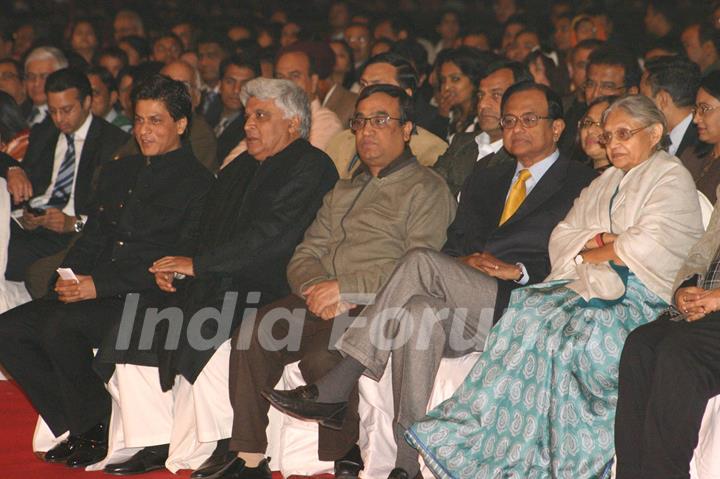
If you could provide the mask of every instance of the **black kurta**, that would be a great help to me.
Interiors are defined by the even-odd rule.
[[[286,267],[305,230],[313,220],[325,194],[333,187],[338,177],[330,157],[300,138],[277,154],[259,163],[246,151],[220,172],[218,179],[209,195],[202,221],[197,251],[193,256],[194,278],[175,281],[178,291],[165,300],[159,307],[178,307],[183,313],[178,348],[173,341],[167,348],[168,327],[175,338],[179,326],[164,320],[157,328],[152,350],[142,352],[137,349],[143,318],[138,316],[133,332],[135,340],[128,351],[108,351],[107,346],[115,345],[115,337],[108,338],[102,360],[107,360],[160,367],[161,385],[166,389],[171,388],[176,375],[180,374],[193,383],[215,351],[241,322],[249,293],[260,293],[251,296],[249,305],[255,308],[290,294],[286,276]],[[204,321],[200,329],[202,338],[188,338],[188,326],[194,314],[204,308],[211,307],[221,311],[226,293],[238,293],[230,327],[218,327],[218,322],[213,320]],[[138,310],[144,315],[144,307]]]

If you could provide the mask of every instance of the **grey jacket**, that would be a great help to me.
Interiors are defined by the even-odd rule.
[[[420,165],[407,149],[405,153],[374,177],[363,167],[357,170],[351,179],[340,180],[326,196],[315,220],[307,230],[302,243],[297,247],[288,267],[288,280],[293,292],[298,295],[311,284],[330,279],[338,279],[343,300],[358,304],[366,304],[383,285],[400,258],[412,248],[421,247],[439,250],[446,240],[446,230],[454,218],[456,203],[443,179],[429,169]]]

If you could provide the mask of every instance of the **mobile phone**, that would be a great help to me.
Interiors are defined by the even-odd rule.
[[[46,210],[45,209],[33,207],[29,205],[29,203],[24,206],[24,209],[27,211],[31,214],[37,216],[41,216],[46,214]]]
[[[63,268],[61,267],[56,270],[60,277],[64,280],[74,280],[75,282],[79,282],[78,278],[77,277],[71,268]]]

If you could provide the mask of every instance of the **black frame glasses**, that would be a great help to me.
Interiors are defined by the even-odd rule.
[[[525,128],[533,128],[538,125],[540,120],[554,120],[554,118],[548,116],[544,116],[528,113],[519,117],[511,114],[503,115],[500,119],[499,123],[502,129],[513,129],[517,126],[518,122]]]
[[[357,117],[349,119],[349,128],[354,132],[363,130],[368,122],[369,122],[372,127],[376,129],[382,129],[387,127],[390,120],[395,120],[402,123],[402,118],[395,118],[388,115],[375,115],[377,116],[363,117]]]

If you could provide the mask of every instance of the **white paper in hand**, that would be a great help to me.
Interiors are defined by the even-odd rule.
[[[80,282],[71,268],[58,268],[56,271],[63,280],[73,280],[76,282]]]

